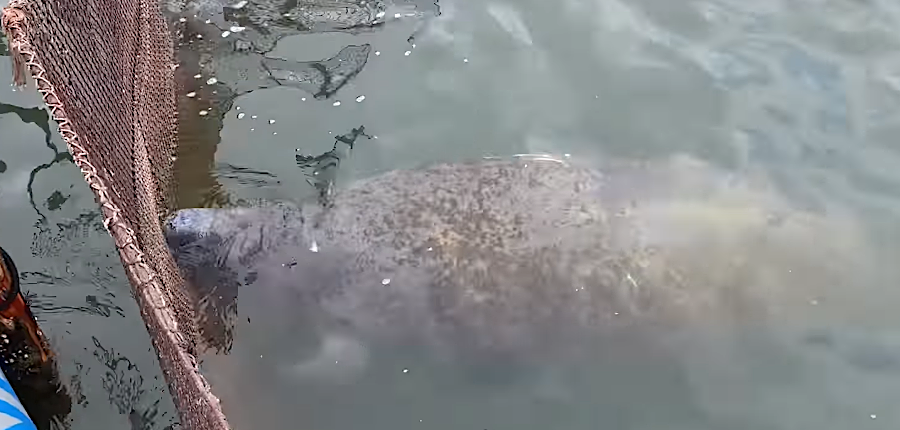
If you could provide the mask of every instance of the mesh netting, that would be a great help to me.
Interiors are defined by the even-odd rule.
[[[182,426],[194,429],[228,429],[218,401],[199,372],[194,354],[197,338],[191,303],[162,234],[160,218],[174,208],[172,166],[177,144],[178,119],[172,37],[157,0],[84,0],[77,2],[30,0],[12,0],[3,13],[3,24],[17,72],[15,78],[18,84],[24,84],[27,73],[31,76],[55,120],[73,158],[95,195],[104,217],[104,224],[114,240],[180,415]]]

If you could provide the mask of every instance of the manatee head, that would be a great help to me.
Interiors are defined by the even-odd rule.
[[[167,244],[193,297],[197,298],[198,305],[197,314],[202,335],[208,347],[224,352],[230,349],[233,333],[233,321],[237,314],[236,303],[239,287],[253,284],[257,276],[252,264],[279,248],[283,242],[299,240],[303,233],[304,220],[299,208],[285,205],[276,205],[263,208],[195,209],[178,210],[167,222],[164,229]]]

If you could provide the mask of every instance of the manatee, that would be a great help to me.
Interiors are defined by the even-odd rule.
[[[240,289],[266,304],[268,312],[305,326],[321,340],[323,354],[295,367],[301,374],[347,350],[354,371],[360,371],[371,345],[417,345],[439,359],[480,370],[559,363],[584,357],[611,338],[652,339],[695,325],[723,327],[760,324],[769,319],[801,315],[811,298],[836,293],[851,283],[849,266],[861,266],[866,259],[856,230],[839,216],[800,212],[761,181],[721,172],[694,160],[677,158],[665,163],[610,163],[602,168],[582,166],[566,158],[540,157],[458,163],[389,172],[336,192],[327,204],[278,202],[224,209],[183,209],[167,220],[166,231],[169,246],[188,283],[202,295],[215,297],[219,311],[233,303]]]

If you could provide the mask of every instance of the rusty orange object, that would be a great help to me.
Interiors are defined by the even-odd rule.
[[[18,323],[26,330],[28,337],[33,344],[34,349],[40,353],[41,362],[45,364],[51,355],[44,345],[42,333],[38,326],[34,317],[24,299],[20,289],[18,272],[11,258],[4,249],[0,248],[0,316]]]

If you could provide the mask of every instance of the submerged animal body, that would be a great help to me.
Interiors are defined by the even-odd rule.
[[[678,162],[663,166],[619,165],[602,171],[569,165],[564,159],[528,159],[440,165],[423,169],[391,172],[338,192],[328,207],[279,204],[252,208],[181,210],[169,221],[167,231],[172,252],[190,283],[214,296],[243,287],[266,303],[271,314],[287,315],[313,329],[330,350],[352,351],[357,363],[366,356],[355,345],[420,345],[440,357],[478,363],[540,363],[573,358],[610,337],[638,337],[663,327],[674,329],[697,322],[736,323],[759,320],[843,282],[841,259],[825,269],[808,260],[824,259],[831,248],[821,241],[817,250],[799,252],[827,230],[840,246],[853,246],[841,238],[842,232],[813,215],[794,212],[769,194],[692,162]]]

